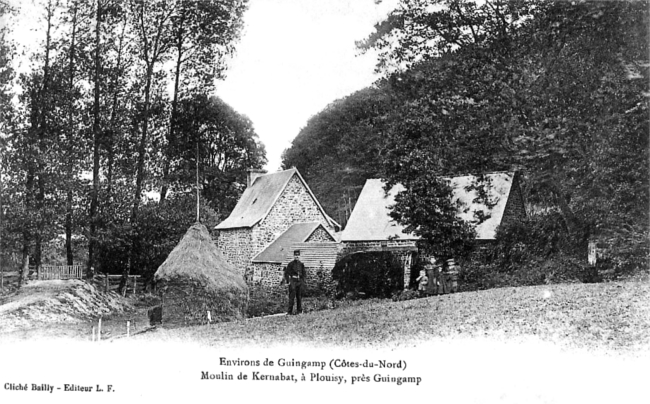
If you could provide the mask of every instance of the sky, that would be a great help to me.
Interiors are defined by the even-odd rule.
[[[359,55],[354,42],[366,38],[373,30],[374,24],[385,18],[395,6],[396,1],[388,0],[375,4],[375,0],[251,0],[244,16],[245,28],[225,80],[217,84],[217,95],[239,112],[249,117],[253,122],[257,134],[266,147],[268,162],[266,169],[272,172],[280,168],[282,151],[288,147],[311,116],[315,115],[331,102],[370,85],[378,78],[374,73],[376,54]]]

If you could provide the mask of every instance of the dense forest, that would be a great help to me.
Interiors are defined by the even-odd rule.
[[[256,134],[251,121],[214,96],[214,81],[224,78],[228,62],[235,50],[247,4],[246,0],[204,1],[177,0],[41,0],[32,5],[39,19],[33,43],[25,50],[11,34],[12,26],[20,22],[19,11],[0,0],[0,16],[4,22],[0,45],[0,99],[2,110],[0,125],[1,239],[3,255],[21,256],[22,266],[42,264],[45,246],[64,237],[66,264],[86,264],[95,271],[152,274],[196,217],[196,188],[200,188],[202,222],[214,224],[229,214],[244,187],[247,167],[261,168],[266,162],[265,151]],[[28,58],[29,67],[25,73],[17,67]]]
[[[471,238],[471,228],[460,228],[444,176],[515,169],[523,174],[529,221],[526,229],[511,229],[524,244],[530,236],[541,255],[576,246],[573,256],[586,260],[586,240],[599,240],[618,265],[647,265],[649,196],[648,145],[649,128],[649,3],[645,1],[559,1],[515,0],[511,1],[401,0],[398,7],[365,39],[356,44],[361,52],[373,51],[381,55],[376,69],[383,77],[374,85],[335,102],[311,118],[283,155],[284,167],[297,166],[332,217],[345,223],[366,178],[384,178],[388,184],[401,183],[407,189],[397,199],[392,216],[422,237],[433,250],[464,249]]]

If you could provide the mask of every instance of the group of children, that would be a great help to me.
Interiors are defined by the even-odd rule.
[[[418,283],[418,292],[420,296],[429,295],[445,294],[450,292],[449,288],[443,268],[442,262],[434,258],[430,258],[429,263],[425,265],[425,269],[421,270],[419,276],[416,280]],[[454,265],[453,260],[449,260],[449,270],[453,270]]]

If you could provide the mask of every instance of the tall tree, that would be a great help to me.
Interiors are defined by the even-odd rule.
[[[138,212],[141,203],[145,172],[145,164],[151,111],[152,91],[156,83],[154,76],[161,64],[169,58],[169,51],[171,47],[171,31],[172,17],[176,11],[177,2],[149,0],[132,0],[129,5],[132,21],[136,35],[136,45],[139,58],[143,65],[142,74],[140,79],[144,86],[142,91],[140,136],[137,147],[137,153],[135,173],[135,188],[130,219],[131,226],[137,226]],[[135,236],[132,236],[132,246],[129,250],[128,264],[125,268],[119,291],[123,291],[132,268]],[[135,235],[134,229],[131,234]]]
[[[164,203],[169,187],[169,177],[171,165],[170,151],[178,140],[175,135],[178,116],[178,103],[180,97],[198,93],[208,94],[214,90],[214,80],[222,79],[225,71],[227,57],[234,53],[234,45],[240,34],[243,14],[246,8],[246,0],[232,0],[216,2],[212,1],[197,2],[193,0],[180,0],[175,14],[172,18],[171,35],[173,59],[173,88],[168,133],[166,139],[166,150],[163,154],[164,159],[160,197],[160,203]]]
[[[100,113],[101,75],[102,62],[101,53],[101,24],[102,20],[103,6],[100,0],[96,0],[95,9],[95,34],[93,62],[93,81],[94,85],[93,94],[93,105],[92,144],[93,164],[92,169],[93,181],[90,205],[89,222],[89,245],[87,269],[88,277],[91,273],[90,269],[93,264],[94,258],[95,240],[100,182],[99,176],[100,166],[101,117]]]

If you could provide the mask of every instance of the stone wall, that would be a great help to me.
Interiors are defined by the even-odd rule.
[[[258,253],[268,246],[292,225],[296,223],[313,222],[319,222],[330,231],[329,223],[318,207],[316,203],[295,173],[267,216],[257,225],[253,227],[252,249]]]
[[[252,281],[253,284],[261,284],[266,287],[278,286],[281,282],[284,274],[282,265],[278,263],[251,263]]]
[[[331,242],[335,241],[333,238],[327,231],[320,227],[319,227],[307,238],[306,242]]]
[[[236,267],[240,274],[244,274],[246,269],[250,264],[250,260],[258,253],[253,250],[252,239],[252,230],[249,228],[238,228],[234,229],[230,229],[218,230],[216,244],[218,248],[223,254],[226,259]]]
[[[260,284],[265,287],[271,287],[278,286],[282,281],[284,273],[284,267],[282,264],[270,263],[251,263],[252,280],[252,284]],[[314,289],[322,285],[330,286],[328,285],[332,283],[331,272],[331,268],[327,269],[322,267],[309,266],[305,265],[306,276],[305,280],[306,288]]]
[[[251,260],[275,240],[292,225],[296,223],[318,222],[331,231],[333,230],[313,199],[298,177],[295,173],[266,217],[259,223],[251,228],[226,229],[218,231],[216,244],[228,261],[236,267],[248,282],[252,282],[256,275],[256,271],[272,273],[272,267],[262,269],[257,267],[276,264],[253,264]],[[332,237],[322,229],[318,228],[309,238],[309,242],[333,241]],[[269,279],[276,279],[274,275],[268,275]],[[280,283],[281,273],[276,283]]]
[[[417,242],[414,240],[408,240],[396,239],[398,240],[374,241],[347,241],[343,242],[342,253],[343,255],[355,252],[368,251],[379,251],[388,248],[398,248],[402,247],[407,248],[417,248]]]

